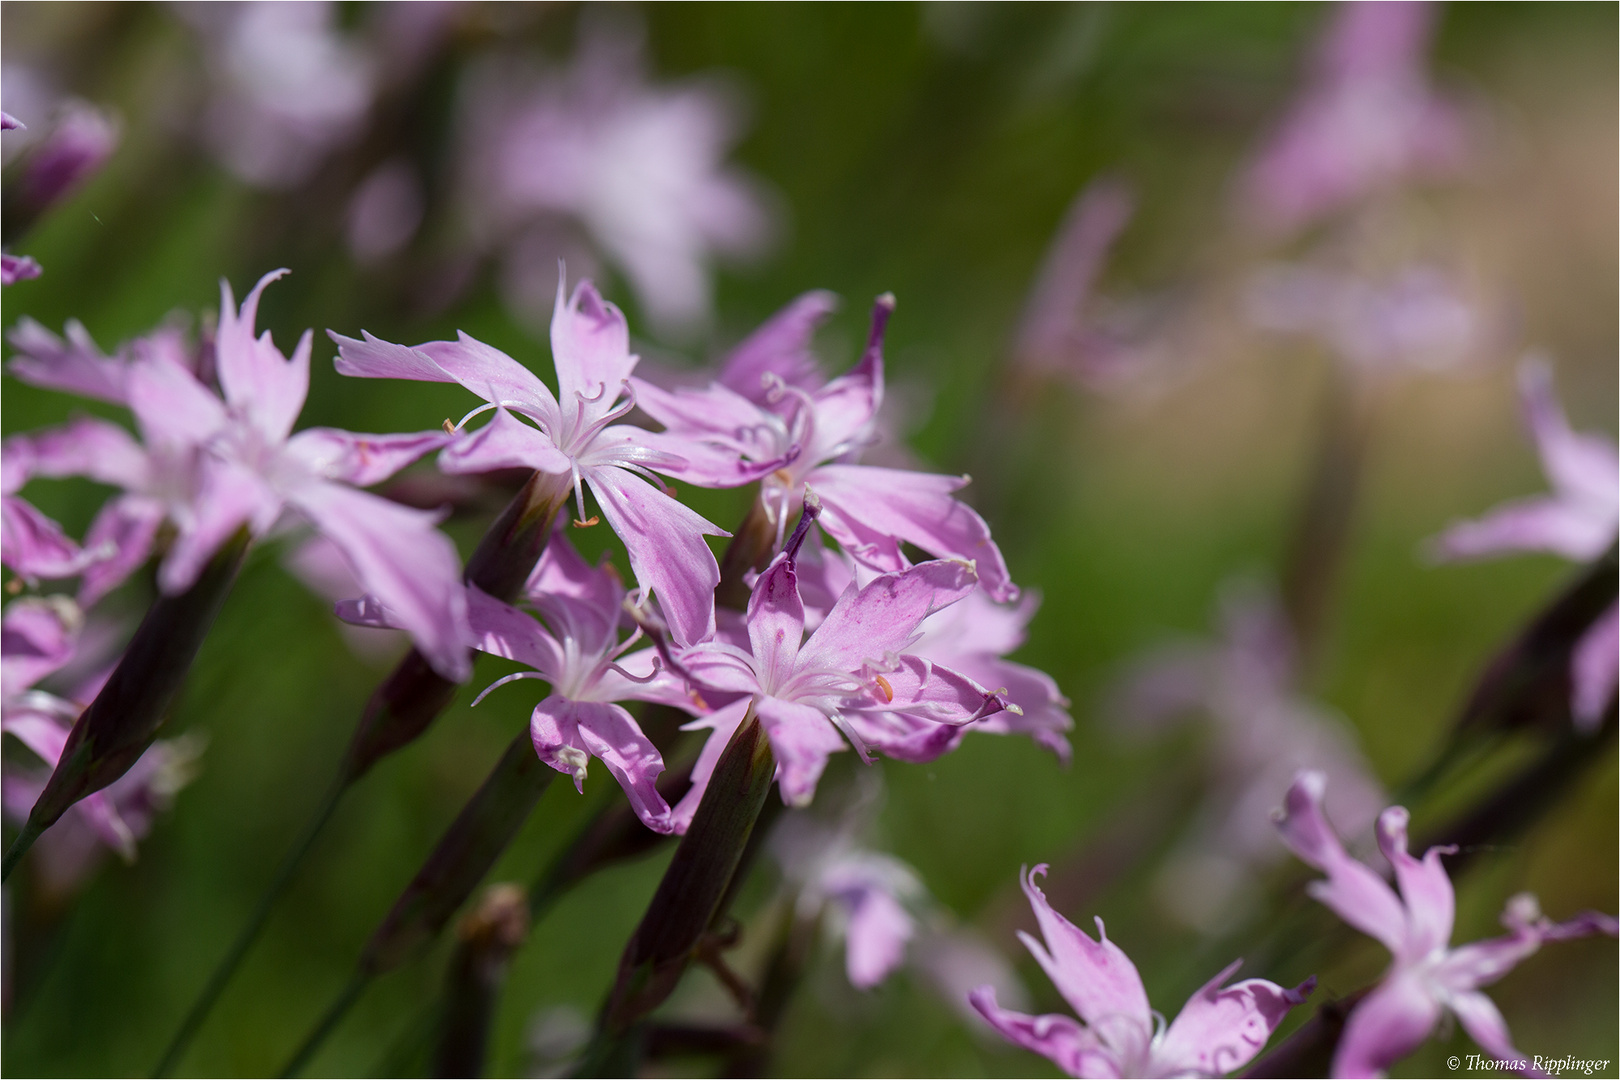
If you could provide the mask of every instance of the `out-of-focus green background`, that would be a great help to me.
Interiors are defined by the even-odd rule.
[[[1101,695],[1129,657],[1173,634],[1206,634],[1219,584],[1235,572],[1276,572],[1314,447],[1329,362],[1313,352],[1258,344],[1190,360],[1192,372],[1158,396],[1107,398],[1056,385],[997,415],[1015,321],[1044,249],[1072,196],[1105,168],[1137,184],[1141,209],[1104,278],[1110,290],[1163,287],[1217,264],[1232,234],[1231,176],[1288,101],[1326,9],[1316,5],[678,5],[643,9],[653,67],[662,79],[721,69],[746,93],[751,125],[735,156],[776,191],[788,223],[774,255],[720,275],[712,346],[642,344],[643,354],[705,361],[800,291],[825,286],[846,300],[819,342],[833,371],[852,361],[870,297],[889,289],[900,299],[887,349],[893,381],[920,401],[912,447],[930,467],[975,473],[968,495],[988,516],[1017,581],[1045,596],[1020,660],[1050,671],[1075,703],[1074,764],[1065,770],[1026,740],[977,736],[932,766],[882,763],[889,791],[877,838],[918,869],[934,896],[1013,956],[1019,865],[1063,859],[1172,775],[1196,743],[1128,744],[1098,715]],[[142,1075],[320,796],[366,696],[386,667],[351,654],[324,604],[286,573],[274,544],[257,549],[198,660],[170,728],[207,735],[202,771],[153,830],[133,867],[109,861],[54,922],[7,896],[13,994],[3,1044],[7,1075]],[[215,304],[220,276],[242,291],[267,268],[293,270],[266,295],[260,321],[286,350],[306,326],[415,342],[466,330],[551,376],[548,349],[509,319],[486,281],[446,311],[422,318],[381,270],[356,270],[318,198],[253,193],[177,135],[166,91],[178,69],[199,64],[195,37],[161,5],[5,5],[4,63],[55,64],[69,89],[122,113],[125,141],[104,172],[17,243],[46,273],[4,292],[4,321],[81,319],[103,346]],[[1379,775],[1392,789],[1421,769],[1489,653],[1573,572],[1541,556],[1437,568],[1421,559],[1420,544],[1451,521],[1545,486],[1514,404],[1511,354],[1469,372],[1399,379],[1376,410],[1361,509],[1315,691],[1353,722]],[[1488,155],[1465,178],[1417,197],[1427,222],[1511,302],[1518,340],[1549,352],[1575,426],[1613,432],[1616,407],[1616,7],[1461,3],[1445,9],[1435,56],[1436,80],[1489,112]],[[504,670],[488,661],[429,735],[377,769],[344,806],[185,1064],[196,1075],[257,1075],[278,1067],[348,973],[361,943],[507,741],[527,721],[527,694],[508,689],[471,711],[471,695]],[[1046,1075],[1045,1061],[975,1036],[905,973],[869,995],[849,990],[830,951],[789,1014],[775,1066],[783,1075]],[[1616,768],[1611,743],[1520,843],[1481,858],[1460,882],[1459,942],[1492,933],[1505,896],[1532,889],[1552,916],[1617,905]],[[589,880],[546,916],[514,963],[498,1021],[493,1071],[525,1075],[534,1018],[559,1003],[593,1012],[668,851]],[[1524,1052],[1618,1059],[1615,944],[1603,939],[1548,947],[1492,990]],[[1217,967],[1189,968],[1198,941],[1166,921],[1148,899],[1145,867],[1071,918],[1103,915],[1167,1016]],[[469,407],[455,388],[339,379],[322,337],[304,423],[380,431],[429,428]],[[316,1061],[316,1073],[367,1074],[419,1012],[442,972],[444,947],[375,986]],[[491,879],[527,881],[589,807],[617,792],[597,768],[582,797],[557,782]],[[100,407],[4,380],[3,430],[17,433]],[[104,493],[88,484],[36,484],[28,495],[80,536]],[[1384,954],[1369,942],[1318,970],[1324,990],[1347,992],[1377,975]],[[577,10],[559,6],[531,20],[535,48],[556,58],[570,47]],[[1445,1057],[1475,1048],[1448,1030],[1397,1069],[1397,1075],[1440,1075]],[[745,492],[681,494],[723,527],[740,518]],[[1042,1006],[1061,1005],[1033,963],[1020,969]],[[423,116],[424,140],[443,143],[449,108]],[[604,287],[641,327],[633,295],[610,277]],[[451,525],[465,553],[483,524]],[[1245,972],[1293,983],[1312,969]]]

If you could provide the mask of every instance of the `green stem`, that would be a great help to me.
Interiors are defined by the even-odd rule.
[[[155,1078],[171,1075],[182,1059],[194,1038],[265,925],[275,905],[290,883],[296,871],[333,815],[348,786],[341,777],[332,784],[317,811],[280,865],[249,919],[193,1004],[152,1074]]]
[[[357,970],[304,1042],[278,1075],[284,1078],[296,1076],[306,1068],[325,1040],[338,1025],[369,984],[372,976],[364,970]]]
[[[4,854],[3,869],[0,873],[0,881],[8,879],[12,871],[22,857],[44,831],[44,827],[31,818],[24,824],[21,831]]]

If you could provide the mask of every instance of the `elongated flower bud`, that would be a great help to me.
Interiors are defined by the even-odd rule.
[[[221,546],[191,587],[176,595],[158,597],[142,621],[119,664],[93,702],[76,721],[56,767],[31,812],[24,829],[5,857],[3,873],[6,878],[33,841],[78,801],[116,781],[137,762],[157,736],[171,704],[238,573],[251,540],[245,527]]]
[[[454,697],[456,685],[434,671],[426,658],[414,647],[374,692],[353,737],[343,765],[344,783],[353,783],[376,762],[420,737]],[[518,595],[544,550],[557,513],[568,495],[567,477],[535,472],[484,536],[465,567],[465,580],[500,600],[509,601]]]
[[[602,1017],[603,1034],[611,1038],[620,1034],[663,1002],[675,987],[726,894],[764,804],[775,773],[775,758],[763,727],[752,710],[723,751],[703,799],[621,961],[618,976]]]
[[[527,899],[523,890],[514,884],[491,885],[476,908],[460,921],[458,942],[448,969],[442,1026],[432,1075],[443,1077],[473,1077],[484,1075],[489,1032],[497,997],[511,957],[527,936],[529,923]]]
[[[508,746],[488,777],[462,810],[365,947],[360,960],[360,969],[369,975],[383,974],[400,964],[414,948],[434,938],[466,900],[507,847],[557,772],[538,759],[526,728]]]
[[[1528,726],[1568,724],[1571,713],[1571,661],[1573,652],[1593,622],[1615,602],[1618,581],[1616,548],[1612,546],[1554,600],[1520,634],[1490,661],[1455,726],[1458,734],[1477,734]]]

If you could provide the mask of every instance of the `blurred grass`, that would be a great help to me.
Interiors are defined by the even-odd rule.
[[[1216,358],[1155,400],[1115,402],[1055,389],[1010,426],[992,414],[1012,326],[1047,239],[1075,190],[1101,168],[1121,170],[1139,185],[1142,210],[1107,277],[1111,288],[1159,287],[1219,256],[1230,172],[1288,96],[1321,9],[1311,5],[694,5],[648,7],[649,45],[663,76],[727,70],[748,90],[754,125],[738,156],[777,189],[792,218],[787,242],[770,262],[720,277],[718,348],[805,288],[833,287],[847,302],[822,338],[831,370],[852,360],[870,296],[891,288],[901,299],[888,348],[895,382],[924,385],[931,405],[912,443],[932,467],[969,470],[1017,581],[1045,595],[1021,659],[1050,671],[1076,703],[1075,764],[1066,771],[1025,741],[978,736],[933,766],[882,765],[891,788],[881,835],[947,906],[971,920],[1012,896],[1019,864],[1059,859],[1097,831],[1129,795],[1162,781],[1185,748],[1126,748],[1105,728],[1095,702],[1124,659],[1168,634],[1207,634],[1216,587],[1231,574],[1277,567],[1310,454],[1324,378],[1320,363],[1283,350]],[[17,968],[2,1060],[7,1075],[121,1075],[145,1071],[320,794],[379,668],[351,656],[321,604],[287,576],[268,547],[256,554],[204,650],[171,726],[210,737],[202,774],[159,822],[135,866],[106,865],[51,931],[17,894],[7,894],[9,927],[45,965]],[[4,292],[4,320],[82,318],[105,347],[166,317],[215,305],[221,274],[241,292],[274,265],[295,271],[266,295],[261,322],[285,349],[307,325],[413,342],[463,329],[549,374],[548,350],[507,318],[487,281],[437,314],[402,305],[316,231],[332,212],[242,190],[175,134],[166,95],[197,49],[162,7],[99,5],[70,17],[97,27],[95,60],[65,70],[85,94],[124,109],[126,143],[107,171],[14,248],[40,258],[46,277]],[[1543,484],[1513,408],[1510,374],[1501,369],[1404,383],[1379,412],[1360,520],[1318,689],[1356,725],[1383,780],[1396,785],[1423,765],[1484,659],[1569,572],[1550,558],[1431,568],[1417,546],[1447,522]],[[1615,8],[1605,5],[1467,5],[1449,8],[1439,44],[1439,79],[1481,93],[1496,114],[1497,161],[1470,184],[1424,198],[1518,302],[1525,338],[1557,356],[1561,389],[1577,424],[1613,430],[1615,393]],[[345,978],[360,944],[527,714],[525,689],[509,687],[470,711],[471,694],[508,668],[488,659],[431,734],[380,768],[352,795],[184,1066],[195,1075],[257,1074],[278,1066]],[[929,993],[903,976],[868,996],[850,991],[830,954],[789,1013],[777,1068],[798,1075],[1049,1075],[1045,1061],[971,1037]],[[592,1013],[662,865],[657,856],[594,878],[551,911],[513,966],[492,1061],[502,1075],[528,1069],[527,1031],[538,1009],[564,1003]],[[1616,772],[1611,754],[1516,849],[1491,855],[1461,882],[1458,941],[1488,934],[1507,894],[1533,888],[1553,916],[1616,905]],[[1520,968],[1494,992],[1525,1051],[1617,1059],[1613,943],[1558,945]],[[370,430],[425,428],[466,411],[465,394],[434,385],[342,380],[319,361],[303,422]],[[377,1062],[438,982],[442,949],[375,986],[316,1063],[317,1072],[360,1073]],[[1205,973],[1183,971],[1188,938],[1167,924],[1133,880],[1073,918],[1103,914],[1168,1016]],[[527,881],[609,779],[596,769],[584,799],[557,783],[491,880]],[[66,7],[6,8],[6,62],[50,56]],[[0,410],[7,433],[100,409],[7,380]],[[90,484],[30,488],[42,507],[81,531],[101,496]],[[1340,992],[1376,975],[1383,953],[1367,946],[1318,974]],[[682,489],[682,497],[724,527],[740,517],[742,496]],[[1472,1049],[1456,1034],[1399,1065],[1397,1075],[1436,1075],[1445,1055]],[[541,17],[547,41],[570,42],[567,8]],[[1038,1002],[1060,1005],[1033,965],[1023,965]],[[612,541],[601,529],[573,534],[589,554]],[[639,327],[633,297],[609,285]],[[1253,971],[1286,982],[1309,972]]]

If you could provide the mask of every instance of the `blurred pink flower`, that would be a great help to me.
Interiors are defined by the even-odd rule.
[[[1283,233],[1300,228],[1383,190],[1410,180],[1453,173],[1464,165],[1467,151],[1466,131],[1458,107],[1432,91],[1424,64],[1438,8],[1425,2],[1335,4],[1331,21],[1318,48],[1309,82],[1250,168],[1241,190],[1248,211],[1264,226]]]
[[[639,631],[621,642],[618,633],[626,591],[610,563],[590,567],[562,534],[554,534],[526,585],[524,598],[540,612],[541,620],[469,586],[469,617],[476,649],[517,661],[532,669],[501,678],[480,693],[475,705],[496,688],[518,679],[544,679],[551,691],[535,708],[531,721],[531,738],[539,758],[555,770],[570,775],[582,792],[590,757],[600,758],[623,788],[635,812],[648,827],[663,834],[673,831],[670,808],[654,785],[665,764],[660,753],[618,701],[653,701],[697,713],[682,679],[663,669],[653,647],[627,652],[640,638]],[[369,599],[338,604],[339,616],[356,625],[398,627],[385,605]]]
[[[940,559],[879,576],[863,588],[849,587],[806,640],[806,612],[797,584],[796,559],[818,509],[813,498],[783,552],[756,581],[746,615],[747,646],[718,638],[680,651],[679,662],[694,690],[740,695],[737,699],[687,726],[712,732],[694,769],[692,788],[675,809],[677,831],[685,831],[725,745],[751,709],[756,711],[775,753],[782,800],[792,806],[808,805],[830,754],[843,750],[846,736],[866,759],[867,749],[846,714],[871,711],[906,713],[935,724],[966,725],[1013,706],[961,674],[906,652],[919,624],[932,613],[967,596],[977,583],[970,563]]]
[[[674,474],[685,465],[681,441],[618,422],[639,403],[630,376],[639,359],[629,352],[628,325],[617,307],[605,302],[589,282],[581,282],[569,300],[559,286],[551,329],[552,349],[559,382],[560,400],[529,370],[505,354],[464,335],[457,342],[432,342],[409,348],[365,335],[362,341],[331,334],[340,347],[336,370],[349,376],[457,382],[486,401],[455,426],[458,433],[472,417],[493,410],[493,420],[470,435],[457,439],[439,459],[442,471],[467,473],[519,466],[571,477],[579,506],[577,525],[586,526],[583,485],[588,484],[610,526],[624,543],[639,586],[656,594],[679,645],[704,640],[714,629],[713,592],[720,579],[718,565],[703,536],[728,535],[673,498],[649,470]],[[526,415],[537,427],[516,419]]]
[[[266,188],[292,188],[309,177],[331,151],[355,137],[372,103],[377,79],[376,61],[360,43],[339,30],[337,5],[320,0],[255,0],[239,4],[177,4],[180,14],[200,32],[215,83],[204,119],[205,136],[222,163],[245,183]]]
[[[111,667],[105,663],[64,697],[33,688],[36,683],[76,660],[83,618],[76,604],[62,596],[22,598],[7,606],[0,627],[0,730],[22,742],[43,764],[40,768],[7,767],[0,790],[5,815],[18,823],[25,821],[61,754],[74,720],[98,692]],[[149,831],[154,817],[189,778],[198,749],[190,740],[158,741],[116,782],[76,803],[61,821],[37,842],[35,867],[45,894],[65,898],[85,878],[103,848],[115,851],[126,861],[134,861],[137,841]]]
[[[593,26],[582,33],[578,54],[570,67],[542,78],[494,64],[477,73],[466,89],[461,126],[465,133],[465,201],[475,229],[489,247],[506,247],[524,230],[557,215],[580,223],[608,259],[627,277],[650,321],[663,329],[679,329],[703,321],[710,309],[709,264],[715,255],[744,256],[757,252],[769,236],[769,217],[755,181],[724,160],[741,127],[731,101],[718,86],[697,81],[659,86],[647,83],[639,38]]]
[[[117,148],[120,140],[120,128],[116,121],[105,112],[85,102],[71,100],[60,106],[52,126],[34,146],[24,164],[20,184],[20,197],[31,210],[40,211],[68,197],[83,183],[100,169]]]
[[[40,264],[30,256],[18,256],[7,253],[0,253],[0,285],[8,286],[21,281],[38,278],[42,272]]]
[[[1051,908],[1034,878],[1047,872],[1043,863],[1021,877],[1044,938],[1044,945],[1022,931],[1019,936],[1081,1020],[1062,1014],[1032,1016],[999,1007],[994,989],[983,986],[972,993],[970,1001],[1007,1040],[1047,1057],[1070,1077],[1221,1076],[1240,1068],[1258,1054],[1292,1007],[1302,1003],[1316,985],[1313,977],[1291,991],[1261,978],[1221,986],[1241,965],[1241,960],[1229,965],[1189,999],[1179,1015],[1167,1027],[1152,1010],[1136,967],[1117,945],[1107,939],[1100,917],[1096,941]]]
[[[756,374],[767,396],[763,404],[721,382],[702,389],[663,390],[639,380],[633,381],[639,407],[666,428],[661,437],[677,441],[685,461],[668,472],[700,487],[730,487],[760,479],[760,501],[777,530],[778,546],[788,520],[800,510],[805,486],[813,487],[821,502],[821,527],[858,561],[879,572],[898,571],[909,565],[900,545],[908,542],[935,556],[971,561],[985,590],[996,600],[1014,600],[1019,593],[983,518],[954,496],[968,478],[855,464],[857,457],[877,439],[876,420],[884,396],[883,334],[895,300],[886,294],[877,301],[865,353],[854,369],[814,390],[788,383],[772,369],[773,360],[733,359],[722,377],[739,383]],[[821,315],[825,301],[801,301],[766,326],[783,329],[785,339],[796,342]],[[791,348],[759,351],[794,358],[794,376],[807,381],[814,377]]]
[[[401,158],[377,166],[355,190],[348,207],[345,236],[350,253],[358,263],[369,265],[379,262],[403,248],[415,235],[424,215],[425,199],[421,184],[410,164]]]
[[[1331,1067],[1336,1077],[1375,1077],[1415,1049],[1449,1011],[1492,1058],[1529,1061],[1515,1049],[1501,1013],[1479,989],[1499,979],[1544,943],[1600,933],[1615,936],[1619,928],[1614,918],[1592,911],[1557,925],[1541,916],[1534,898],[1525,893],[1510,900],[1502,918],[1510,935],[1454,948],[1450,947],[1455,911],[1454,889],[1439,858],[1455,848],[1431,847],[1420,861],[1407,851],[1408,812],[1402,807],[1389,807],[1379,816],[1377,834],[1380,851],[1393,867],[1399,894],[1376,872],[1347,855],[1321,807],[1327,780],[1321,773],[1303,772],[1296,778],[1275,818],[1284,842],[1307,864],[1327,874],[1327,880],[1312,882],[1309,892],[1353,927],[1382,942],[1394,959],[1377,988],[1357,1005],[1348,1018]],[[1546,1075],[1533,1068],[1525,1068],[1526,1075]]]
[[[1478,520],[1452,525],[1433,545],[1438,556],[1447,559],[1486,557],[1505,553],[1546,551],[1579,561],[1593,560],[1611,547],[1620,533],[1620,450],[1606,436],[1574,433],[1554,394],[1551,371],[1544,362],[1534,361],[1520,366],[1519,381],[1524,411],[1553,493],[1509,502]],[[1604,709],[1615,695],[1620,658],[1620,608],[1612,605],[1591,626],[1576,647],[1572,662],[1572,709],[1577,728],[1595,731]]]
[[[1243,896],[1255,869],[1273,863],[1279,857],[1266,816],[1277,795],[1301,768],[1318,769],[1333,778],[1333,815],[1355,835],[1369,827],[1384,801],[1384,793],[1343,720],[1298,694],[1293,641],[1284,616],[1270,592],[1228,587],[1220,605],[1221,641],[1170,645],[1144,656],[1115,691],[1110,711],[1134,733],[1150,733],[1181,717],[1203,714],[1211,724],[1210,775],[1192,829],[1172,853],[1161,876],[1160,893],[1179,919],[1210,931],[1219,927]]]
[[[1433,266],[1409,265],[1388,280],[1379,281],[1301,263],[1267,266],[1252,278],[1248,292],[1249,317],[1258,327],[1273,332],[1314,338],[1354,371],[1371,375],[1404,371],[1451,371],[1479,359],[1497,335],[1488,315],[1448,274]]]

